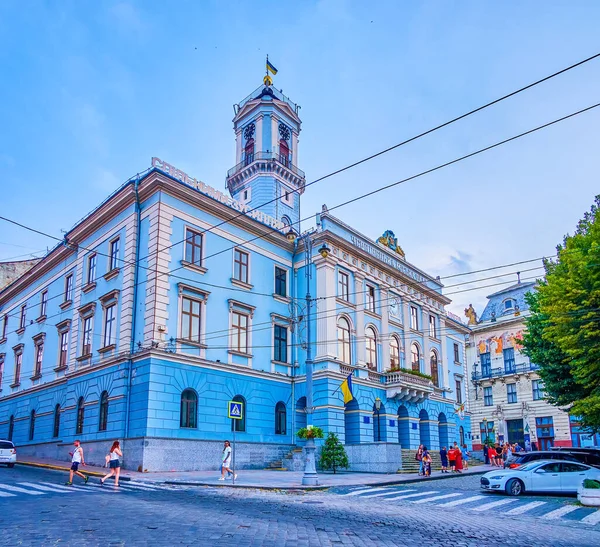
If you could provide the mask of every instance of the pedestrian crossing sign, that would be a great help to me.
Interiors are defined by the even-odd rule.
[[[228,417],[231,419],[236,419],[240,420],[243,419],[243,403],[236,401],[228,401]]]

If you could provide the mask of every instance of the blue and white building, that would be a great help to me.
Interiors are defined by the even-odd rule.
[[[128,181],[67,233],[63,242],[0,293],[0,437],[13,439],[20,453],[65,459],[73,439],[82,440],[89,463],[101,463],[111,440],[122,440],[127,468],[147,470],[217,469],[223,441],[236,429],[238,466],[261,467],[292,454],[298,443],[295,432],[309,421],[337,434],[346,445],[355,469],[387,470],[399,466],[399,449],[415,449],[421,442],[434,449],[457,440],[470,445],[470,420],[465,408],[465,336],[469,329],[446,313],[441,282],[409,263],[391,231],[375,242],[323,209],[311,231],[297,235],[305,176],[298,166],[299,107],[271,85],[259,88],[235,107],[236,165],[226,174],[228,196],[156,157],[146,173]],[[227,418],[227,401],[244,402],[244,420],[233,421]],[[345,406],[338,385],[352,374],[354,399]],[[306,361],[310,350],[313,375],[312,404],[307,410]],[[365,454],[375,455],[381,466],[365,461]]]

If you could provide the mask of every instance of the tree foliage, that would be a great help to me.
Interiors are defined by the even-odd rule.
[[[329,433],[321,450],[320,460],[320,464],[323,469],[333,469],[334,475],[339,467],[347,469],[349,466],[348,458],[343,445],[342,444],[334,433]]]
[[[539,284],[535,293],[526,296],[532,315],[526,319],[527,333],[524,337],[524,350],[533,362],[540,365],[540,375],[545,384],[547,399],[553,404],[560,406],[572,405],[570,413],[581,417],[582,425],[600,432],[600,194],[591,209],[579,222],[574,234],[565,236],[563,243],[557,246],[557,259],[545,261],[546,277]]]

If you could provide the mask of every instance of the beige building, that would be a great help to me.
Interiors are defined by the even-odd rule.
[[[544,400],[543,384],[537,372],[537,367],[522,351],[522,337],[525,326],[524,319],[529,313],[524,297],[526,293],[534,289],[536,283],[517,283],[517,284],[490,295],[485,309],[477,322],[470,325],[472,330],[467,348],[467,362],[469,378],[469,406],[472,416],[473,449],[480,449],[486,440],[517,442],[522,446],[528,441],[539,449],[546,449],[552,446],[571,446],[571,434],[568,414]]]

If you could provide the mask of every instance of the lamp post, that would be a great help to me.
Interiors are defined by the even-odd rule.
[[[489,456],[487,451],[488,445],[488,425],[487,418],[484,417],[483,420],[485,435],[484,445],[485,447],[485,463],[487,464],[491,463],[489,461]]]
[[[312,278],[312,260],[313,242],[310,231],[298,237],[292,228],[286,234],[287,239],[294,243],[294,255],[298,247],[299,241],[304,241],[306,292],[305,298],[306,304],[306,331],[307,337],[306,360],[306,404],[307,426],[312,426],[313,400],[313,376],[312,357],[311,322],[311,312],[312,298],[310,292],[310,281]],[[304,474],[302,480],[302,485],[315,486],[319,484],[315,463],[315,455],[316,447],[313,439],[307,439],[305,447],[306,456]],[[331,251],[324,243],[318,250],[322,257],[326,259]]]
[[[380,442],[381,440],[380,429],[380,418],[381,400],[378,396],[375,400],[375,419],[376,431],[376,435],[375,442]]]

